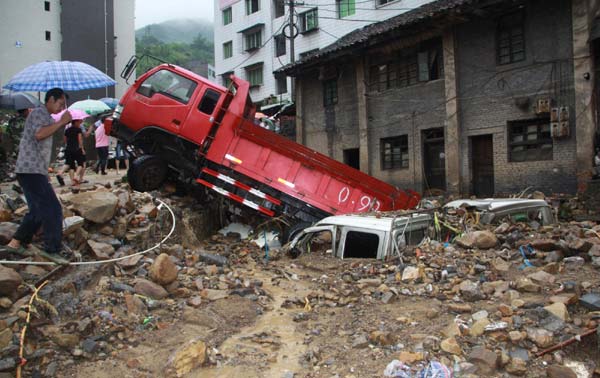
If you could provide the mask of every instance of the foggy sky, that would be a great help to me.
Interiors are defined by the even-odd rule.
[[[213,14],[214,0],[135,0],[135,28],[137,29],[146,25],[154,23],[159,23],[166,20],[182,18],[201,18],[209,21],[213,21]]]

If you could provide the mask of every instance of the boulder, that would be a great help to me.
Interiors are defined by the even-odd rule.
[[[565,304],[563,303],[557,302],[543,308],[545,309],[545,310],[554,316],[560,319],[564,322],[569,321],[570,319],[569,313],[567,308]]]
[[[552,365],[547,368],[546,373],[547,377],[550,378],[577,378],[578,376],[573,370],[566,366]]]
[[[477,284],[468,280],[466,280],[460,283],[459,289],[462,296],[466,301],[476,301],[484,299],[485,297]]]
[[[21,275],[11,268],[0,265],[0,296],[11,296],[15,294],[16,290],[23,281]]]
[[[13,339],[13,333],[11,329],[9,328],[5,328],[4,330],[0,331],[0,349],[3,349],[7,347],[12,343]]]
[[[110,244],[99,242],[92,240],[88,240],[87,243],[90,248],[95,256],[99,260],[106,260],[110,258],[114,253],[114,247]]]
[[[198,339],[192,340],[174,352],[168,359],[166,370],[167,375],[181,377],[200,367],[206,363],[208,359],[207,346],[204,341]]]
[[[528,278],[535,283],[543,286],[552,285],[553,285],[556,279],[554,275],[548,273],[542,270],[535,272],[528,275],[527,278]]]
[[[63,235],[66,236],[71,234],[79,229],[84,225],[85,221],[83,217],[79,216],[72,216],[64,218],[63,223]]]
[[[600,294],[594,293],[588,293],[581,297],[579,301],[581,305],[593,311],[600,311]]]
[[[418,280],[416,279],[422,278],[423,274],[422,270],[417,267],[411,266],[406,266],[402,273],[402,278],[401,278],[403,282]]]
[[[70,201],[75,211],[87,220],[99,224],[104,223],[112,219],[117,209],[118,199],[113,193],[105,191],[94,191],[77,194],[70,198]]]
[[[17,230],[18,228],[18,224],[10,222],[1,222],[0,225],[0,245],[4,245],[8,244]]]
[[[168,285],[177,280],[178,272],[177,266],[171,261],[169,254],[161,253],[155,260],[149,269],[149,274],[151,279],[155,282],[162,285]]]
[[[147,308],[143,301],[138,297],[134,295],[129,294],[125,294],[125,301],[128,313],[135,315],[143,315],[147,312]]]
[[[527,278],[521,278],[517,280],[516,285],[517,290],[521,292],[529,292],[536,293],[541,291],[541,287],[533,282],[531,279]]]
[[[511,374],[515,375],[520,376],[524,375],[528,371],[526,362],[523,360],[519,358],[512,358],[510,362],[505,368],[506,371]]]
[[[53,335],[52,336],[52,340],[58,345],[64,348],[70,349],[73,348],[78,345],[80,340],[78,335],[75,334],[57,333]]]
[[[162,299],[167,297],[168,295],[167,291],[161,286],[153,282],[143,279],[138,279],[136,282],[134,287],[135,293],[155,299]]]
[[[422,352],[416,352],[414,353],[406,351],[402,351],[399,356],[398,360],[406,364],[411,365],[415,363],[416,362],[423,361],[424,359],[424,353]]]
[[[229,296],[227,292],[228,291],[222,290],[208,289],[204,289],[200,292],[200,296],[211,301],[215,301],[221,299],[227,298]]]
[[[541,328],[527,328],[527,338],[533,342],[541,348],[546,348],[553,345],[553,336],[552,332],[546,330]]]
[[[531,246],[535,249],[541,251],[549,252],[557,250],[560,250],[562,246],[556,241],[551,239],[539,239],[532,242],[531,241]]]
[[[485,329],[490,323],[489,319],[485,318],[477,320],[471,327],[470,330],[470,335],[473,336],[480,336],[484,334],[485,333]]]
[[[441,342],[440,346],[442,350],[448,353],[455,355],[462,355],[462,350],[460,346],[454,337],[450,337],[450,338],[445,339]]]
[[[497,366],[497,362],[498,358],[496,353],[487,349],[483,347],[475,347],[471,352],[468,357],[468,362],[475,364],[478,368],[478,373],[488,376],[492,374],[496,370]]]

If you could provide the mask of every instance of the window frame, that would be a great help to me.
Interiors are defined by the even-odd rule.
[[[397,0],[375,0],[375,6],[378,7],[382,7],[394,2],[399,1]]]
[[[221,93],[215,89],[208,87],[205,91],[198,105],[197,110],[202,113],[210,116],[210,115],[214,114],[216,108],[221,98]],[[209,102],[207,101],[211,101],[215,104],[210,104],[207,106],[212,106],[212,110],[209,114],[206,109],[203,110],[204,105],[205,105]],[[217,95],[216,99],[215,100],[214,95]]]
[[[356,0],[336,0],[336,9],[337,17],[340,19],[347,17],[352,16],[356,14]]]
[[[285,15],[285,0],[273,0],[273,6],[274,12],[273,10],[274,17],[273,15],[274,19],[276,19],[282,17]],[[282,11],[283,12],[278,12],[278,11]]]
[[[255,29],[245,32],[244,35],[244,44],[245,42],[244,50],[248,52],[256,50],[261,48],[262,46],[262,28],[257,28],[259,29]],[[252,37],[257,35],[258,37],[253,40],[251,44],[249,42]]]
[[[223,44],[223,60],[225,60],[231,58],[233,55],[233,44],[231,40],[224,43]],[[229,55],[227,55],[227,52],[229,52]]]
[[[50,41],[52,40],[51,37],[51,31],[46,30],[45,33],[45,39],[46,41]]]
[[[319,8],[315,7],[299,14],[300,28],[300,33],[303,34],[318,30],[319,29],[318,14],[318,9]],[[314,24],[309,29],[307,20],[309,16],[312,16],[314,20]]]
[[[287,54],[287,48],[286,39],[287,39],[283,33],[274,36],[275,57],[279,57]]]
[[[250,15],[260,11],[260,0],[247,0],[245,1],[246,9],[246,15]],[[253,8],[254,2],[256,5],[256,9],[254,10],[253,11],[254,7]]]
[[[287,79],[287,75],[283,74],[278,73],[280,74],[275,74],[276,87],[276,91],[278,95],[287,93],[288,92]],[[286,85],[282,85],[282,81],[284,84]]]
[[[44,10],[48,12],[52,11],[51,10],[51,6],[50,1],[44,1]]]
[[[250,88],[253,88],[258,87],[264,85],[264,65],[263,63],[259,63],[246,67],[245,66],[246,75],[246,79],[250,84]],[[260,82],[254,82],[253,78],[252,76],[253,72],[260,72]]]
[[[229,71],[220,75],[222,79],[222,84],[225,88],[229,88],[230,84],[231,86],[232,81],[229,76],[235,73],[233,72],[235,71]]]
[[[192,97],[195,91],[198,86],[197,82],[193,80],[181,75],[166,69],[162,69],[157,71],[147,78],[141,83],[136,92],[140,94],[145,97],[150,98],[155,94],[160,94],[164,96],[172,99],[183,104],[188,104]],[[187,82],[191,84],[187,89],[186,94],[190,94],[185,98],[176,95],[172,92],[160,90],[155,90],[155,87],[151,86],[151,91],[152,95],[148,97],[144,93],[145,84],[150,80],[157,77],[161,73],[165,72],[179,79],[183,80],[179,82]],[[170,89],[173,87],[168,87],[166,89]]]
[[[231,24],[233,20],[232,8],[231,6],[222,10],[222,19],[224,27],[226,25],[227,25]]]
[[[408,134],[398,135],[398,136],[382,138],[380,140],[380,167],[382,171],[404,169],[408,169],[410,166],[410,158],[408,140]],[[399,148],[399,153],[397,154],[393,153],[395,148]],[[390,156],[389,162],[386,162],[386,156]],[[397,160],[394,156],[398,156]]]
[[[522,9],[502,16],[497,19],[495,40],[496,44],[496,61],[497,65],[506,65],[525,61],[527,57],[526,52],[526,31],[525,27],[526,23],[526,14]],[[520,35],[513,35],[514,29],[520,29]],[[502,49],[508,49],[507,55],[502,53]],[[520,50],[514,45],[521,45]],[[508,37],[503,36],[504,33],[508,33]]]
[[[338,104],[338,96],[337,79],[333,79],[323,80],[323,107],[329,107]]]
[[[551,135],[551,126],[549,118],[537,118],[533,119],[510,121],[507,124],[507,132],[508,138],[507,142],[508,154],[508,161],[512,163],[516,163],[538,161],[549,161],[553,160],[554,145],[554,141]],[[536,126],[535,139],[529,139],[528,136],[533,134],[527,129],[532,126]],[[516,136],[521,136],[522,140],[516,141],[512,140]],[[515,129],[519,127],[524,128],[519,133]],[[516,151],[517,147],[524,147],[524,149]],[[552,148],[544,148],[544,146],[549,144]],[[523,156],[518,158],[519,154]]]

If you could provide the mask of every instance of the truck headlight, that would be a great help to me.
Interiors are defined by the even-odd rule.
[[[121,114],[124,108],[123,105],[119,104],[115,107],[115,109],[113,115],[113,119],[116,120],[120,119]]]

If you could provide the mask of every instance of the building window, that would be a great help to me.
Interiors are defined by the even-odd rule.
[[[504,16],[499,19],[497,29],[497,61],[499,65],[508,64],[525,60],[524,18],[524,12],[519,12]]]
[[[45,31],[45,40],[47,41],[51,41],[51,32],[49,31]]]
[[[299,15],[300,19],[300,32],[303,33],[309,32],[318,29],[318,12],[316,7],[310,10]]]
[[[232,8],[230,7],[223,10],[223,25],[227,25],[231,23],[232,23]]]
[[[323,102],[325,107],[337,104],[338,99],[337,86],[337,79],[330,79],[332,80],[327,80],[323,82]]]
[[[230,76],[234,74],[233,70],[228,72],[224,73],[221,75],[222,81],[224,87],[228,88],[231,86],[232,82]]]
[[[278,57],[286,54],[286,38],[283,34],[279,34],[274,37],[275,45],[275,56]]]
[[[553,141],[551,135],[550,123],[548,118],[535,119],[522,121],[513,121],[508,123],[509,139],[509,161],[514,162],[548,160],[552,160],[553,156]]]
[[[356,14],[355,13],[355,0],[336,0],[337,2],[337,8],[338,18],[342,18]]]
[[[50,11],[50,1],[44,1],[44,10],[46,11]]]
[[[376,0],[376,4],[377,6],[381,6],[395,1],[397,0]]]
[[[371,66],[369,72],[369,88],[373,91],[380,91],[392,88],[409,86],[414,85],[420,82],[425,82],[439,79],[443,77],[443,66],[442,45],[440,40],[435,40],[423,44],[412,50],[389,61],[376,64]]]
[[[277,18],[284,16],[285,12],[285,7],[284,0],[273,0],[274,12],[274,17]]]
[[[381,169],[385,170],[401,168],[409,168],[408,139],[408,135],[403,135],[397,137],[381,139]]]
[[[276,80],[276,84],[277,94],[282,94],[287,93],[287,76],[283,74],[276,74],[275,76]]]
[[[263,84],[263,64],[261,63],[256,65],[254,65],[246,68],[246,72],[247,80],[250,84],[251,87],[259,86]]]
[[[246,0],[246,11],[247,15],[249,15],[259,11],[259,0]]]
[[[245,50],[247,51],[251,51],[260,48],[262,44],[261,39],[262,30],[260,29],[253,32],[246,33],[245,36],[245,45],[246,43]]]
[[[227,59],[232,57],[233,53],[232,41],[227,41],[229,42],[223,43],[223,59]]]

